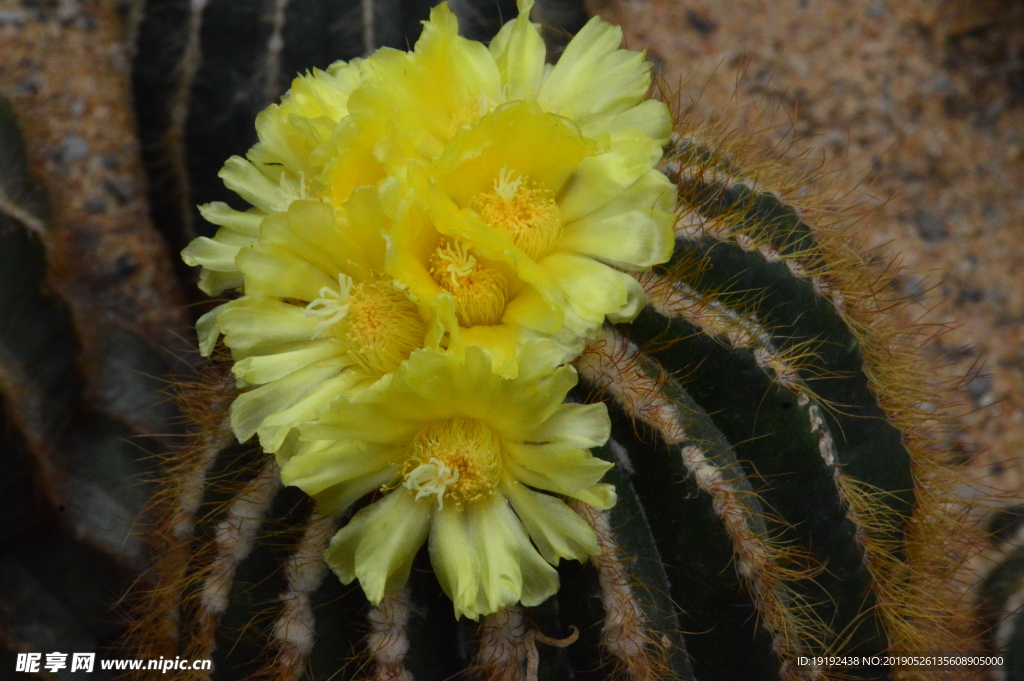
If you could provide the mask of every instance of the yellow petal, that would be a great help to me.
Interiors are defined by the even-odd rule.
[[[259,236],[260,223],[267,214],[257,209],[251,209],[245,212],[237,211],[222,202],[213,202],[198,207],[203,218],[212,223],[220,226],[227,227],[242,234],[252,237]]]
[[[278,245],[269,244],[258,249],[248,249],[239,253],[236,259],[239,269],[245,277],[246,295],[297,299],[308,303],[319,297],[319,291],[323,288],[337,288],[337,280],[306,260],[295,255],[286,248]]]
[[[649,137],[662,147],[667,144],[671,136],[673,125],[671,111],[665,103],[651,98],[622,112],[602,112],[588,116],[580,121],[580,128],[584,135],[591,137],[606,133],[612,134],[628,130],[637,131]]]
[[[282,199],[278,192],[279,186],[273,182],[256,168],[252,163],[245,159],[234,155],[226,163],[218,175],[224,181],[225,185],[255,207],[267,213],[273,212],[285,208],[287,204]]]
[[[577,120],[599,113],[624,111],[638,104],[646,95],[650,85],[650,64],[642,53],[617,49],[622,39],[622,30],[594,16],[572,40],[544,83],[537,100],[547,109]]]
[[[347,584],[357,578],[369,601],[376,606],[386,596],[398,593],[407,581],[416,552],[426,539],[430,516],[428,507],[416,503],[407,489],[399,488],[379,501],[359,511],[348,524],[334,536],[324,558],[343,583]]]
[[[610,265],[623,269],[636,271],[669,261],[673,252],[674,238],[672,227],[675,219],[671,213],[647,210],[632,210],[597,220],[586,219],[575,223],[571,229],[567,229],[558,244],[558,250],[589,256]]]
[[[233,370],[236,376],[250,384],[257,385],[276,380],[316,362],[344,354],[338,345],[327,340],[308,340],[276,347],[273,353],[260,356],[251,356],[235,363]]]
[[[197,320],[196,327],[200,352],[203,357],[209,357],[215,345],[220,332],[218,322],[220,316],[228,308],[229,302],[216,307],[204,314]]]
[[[524,435],[523,440],[538,443],[558,442],[585,449],[601,446],[609,439],[611,425],[605,403],[586,404],[564,403],[549,418]]]
[[[224,243],[205,237],[197,237],[181,253],[183,261],[190,266],[202,266],[213,271],[222,272],[234,272],[238,271],[234,261],[235,257],[239,251],[239,247]]]
[[[602,500],[592,490],[612,464],[592,456],[588,451],[559,443],[543,445],[516,443],[506,443],[506,449],[511,459],[510,468],[520,481],[535,488],[571,496],[599,508],[604,508]]]
[[[244,393],[233,402],[230,410],[233,429],[239,442],[244,442],[254,435],[257,429],[267,417],[291,407],[305,397],[321,383],[337,375],[342,370],[336,365],[319,366],[313,365],[295,372],[285,377]]]
[[[333,485],[319,493],[315,497],[319,511],[323,515],[341,515],[354,503],[366,495],[393,483],[399,474],[397,467],[391,466],[364,475],[354,479]]]
[[[557,252],[544,259],[541,264],[554,275],[573,306],[574,311],[584,319],[594,324],[601,324],[607,315],[611,321],[632,321],[646,303],[643,289],[632,277],[586,257]]]
[[[495,61],[509,100],[536,98],[543,79],[546,55],[545,43],[537,28],[529,19],[534,0],[520,0],[518,18],[506,23],[490,43],[490,49]]]
[[[218,327],[225,336],[225,344],[232,349],[237,359],[256,354],[265,354],[284,344],[308,340],[314,337],[320,318],[310,314],[303,308],[275,300],[242,298],[225,304],[224,309],[217,320]]]
[[[568,224],[585,217],[619,198],[659,161],[662,154],[661,146],[643,134],[633,131],[624,131],[612,136],[612,148],[605,153],[583,159],[578,166],[574,182],[559,201],[562,212],[563,224]]]
[[[344,440],[330,443],[323,447],[300,446],[296,452],[284,465],[281,470],[282,481],[285,485],[296,486],[312,496],[316,495],[336,484],[350,481],[373,472],[389,467],[402,452],[393,448],[368,447],[365,443]]]
[[[508,481],[503,487],[503,491],[543,558],[552,565],[557,565],[560,558],[585,561],[588,556],[600,554],[595,534],[586,521],[559,499],[550,495],[536,492],[515,481]]]

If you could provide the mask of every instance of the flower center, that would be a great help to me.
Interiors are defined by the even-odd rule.
[[[416,501],[435,496],[440,509],[446,498],[460,507],[465,503],[476,501],[494,493],[500,478],[500,445],[498,439],[488,427],[476,419],[456,418],[431,425],[417,435],[412,444],[412,454],[405,470],[403,484],[406,488],[416,493]]]
[[[464,127],[470,127],[476,123],[484,116],[491,111],[497,106],[497,102],[491,100],[487,93],[482,93],[476,101],[468,103],[465,107],[457,111],[452,117],[449,132],[449,137],[453,136],[460,129]]]
[[[415,304],[387,281],[370,281],[353,285],[351,278],[339,274],[339,291],[324,286],[319,292],[321,296],[307,305],[307,312],[326,318],[316,325],[322,335],[333,335],[349,345],[348,355],[367,372],[382,375],[391,373],[417,348],[422,346],[426,332],[426,326]]]
[[[518,176],[506,166],[500,172],[493,191],[478,195],[474,201],[474,207],[488,226],[507,235],[510,240],[534,260],[542,258],[561,237],[562,229],[559,209],[552,192]]]
[[[430,257],[429,267],[432,277],[439,286],[454,296],[458,321],[464,327],[498,325],[504,312],[507,296],[507,281],[502,274],[480,263],[463,242],[441,244]]]

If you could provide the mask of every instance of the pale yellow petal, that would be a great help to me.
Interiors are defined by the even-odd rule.
[[[325,366],[314,365],[306,367],[283,378],[246,392],[241,395],[233,402],[230,410],[233,429],[239,442],[244,442],[254,435],[257,429],[267,417],[291,407],[305,397],[321,383],[337,375],[342,370],[336,365],[329,364]]]
[[[503,485],[503,491],[543,558],[552,565],[557,565],[560,558],[584,561],[590,556],[600,552],[594,532],[584,520],[561,500],[550,495],[532,491],[514,480]]]
[[[248,249],[240,252],[236,260],[240,270],[245,278],[245,295],[285,298],[291,298],[307,302],[318,299],[321,288],[337,289],[338,284],[336,275],[332,277],[321,269],[279,245],[270,244],[256,249]]]
[[[593,213],[612,201],[621,197],[624,192],[655,165],[661,159],[662,149],[658,144],[646,136],[634,131],[624,131],[612,136],[612,147],[608,152],[583,159],[578,166],[574,180],[559,202],[562,212],[563,224],[569,224]]]
[[[241,288],[244,284],[243,275],[239,271],[231,272],[217,272],[204,268],[201,272],[198,283],[199,289],[210,296],[217,296],[226,290],[231,290]]]
[[[318,447],[300,446],[296,452],[281,468],[281,479],[285,485],[296,486],[311,495],[316,495],[336,484],[350,481],[365,475],[391,466],[403,450],[392,448],[371,447],[359,441],[343,441],[333,442],[322,448]]]
[[[430,521],[429,506],[415,503],[411,494],[402,487],[360,511],[335,536],[324,556],[328,564],[346,585],[357,578],[370,603],[376,605],[386,596],[398,593],[407,581],[415,554],[426,539]]]
[[[196,323],[196,328],[198,339],[200,352],[203,357],[209,357],[212,352],[220,333],[219,326],[219,318],[228,308],[231,303],[225,303],[214,308],[200,317]]]
[[[399,475],[398,466],[389,466],[348,481],[336,484],[318,493],[315,497],[319,511],[324,515],[342,515],[354,503],[366,495],[392,484]]]
[[[579,448],[588,449],[603,445],[609,439],[611,426],[606,405],[602,403],[587,404],[564,403],[550,417],[526,433],[522,439],[529,442],[542,443],[563,443]]]
[[[588,138],[607,133],[611,134],[623,131],[637,131],[651,138],[660,146],[664,147],[670,139],[673,127],[671,112],[668,106],[659,100],[650,99],[622,112],[602,112],[588,116],[579,122],[581,130]]]
[[[560,444],[540,445],[506,442],[506,450],[510,457],[509,468],[520,482],[535,488],[571,496],[599,508],[606,508],[599,494],[595,494],[593,489],[612,464],[593,456],[586,450]]]
[[[235,264],[235,258],[240,249],[236,246],[205,237],[198,237],[188,244],[181,254],[183,261],[190,266],[201,266],[213,271],[222,272],[237,272],[238,268]]]
[[[585,255],[621,269],[638,271],[670,260],[674,248],[673,213],[638,209],[620,213],[598,220],[587,218],[576,223],[565,231],[556,248],[561,251]]]
[[[589,258],[565,253],[555,253],[543,260],[541,264],[554,275],[573,306],[574,311],[584,319],[596,324],[603,322],[606,316],[613,321],[631,321],[645,305],[645,295],[643,289],[632,277]]]
[[[594,16],[574,37],[544,83],[537,99],[547,109],[577,120],[599,113],[624,111],[638,104],[646,95],[650,85],[650,64],[641,53],[618,49],[622,39],[622,30]]]
[[[356,368],[351,367],[337,376],[324,381],[292,406],[266,418],[257,430],[257,434],[265,451],[275,454],[282,447],[286,438],[301,425],[314,419],[344,396],[368,383],[367,377]]]
[[[283,209],[286,205],[278,194],[278,186],[262,173],[248,160],[234,155],[226,163],[218,175],[223,180],[225,185],[255,207],[267,213]]]
[[[245,298],[229,302],[217,320],[218,328],[225,336],[225,344],[232,349],[237,359],[256,354],[265,354],[284,344],[312,339],[317,333],[317,324],[323,319],[307,312],[304,308],[270,299],[254,299]]]
[[[518,18],[506,23],[490,43],[490,50],[494,57],[508,100],[525,99],[533,99],[538,95],[544,74],[546,47],[544,41],[537,28],[530,20],[530,13],[533,6],[533,0],[520,0]]]
[[[259,237],[260,223],[267,214],[257,209],[251,209],[245,212],[237,211],[229,207],[225,202],[213,202],[198,207],[202,217],[213,224],[228,228],[250,237]]]
[[[256,385],[274,381],[316,362],[342,355],[343,351],[338,344],[326,339],[308,340],[279,346],[271,353],[265,355],[251,356],[235,363],[233,371],[236,376],[250,384]]]

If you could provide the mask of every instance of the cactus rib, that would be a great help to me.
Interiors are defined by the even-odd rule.
[[[754,604],[763,627],[770,633],[772,650],[779,656],[780,677],[784,679],[819,678],[821,674],[813,667],[796,667],[796,660],[824,637],[823,627],[788,583],[805,579],[809,576],[807,570],[794,567],[797,558],[792,549],[780,545],[770,536],[765,523],[765,512],[757,505],[749,484],[744,484],[745,473],[735,458],[727,458],[728,446],[715,455],[707,447],[722,444],[724,440],[720,433],[713,443],[704,442],[688,432],[689,424],[701,420],[710,424],[707,417],[674,381],[667,380],[659,366],[639,353],[637,347],[612,330],[606,329],[598,341],[590,343],[577,363],[582,377],[597,388],[606,390],[627,415],[655,430],[661,441],[672,449],[695,480],[698,488],[714,500],[713,507],[733,545],[737,571]]]
[[[278,652],[275,662],[273,678],[277,681],[297,681],[301,676],[315,641],[315,621],[310,601],[310,594],[318,589],[329,571],[321,557],[337,528],[337,520],[330,516],[322,516],[315,510],[310,514],[302,536],[284,566],[288,586],[280,596],[282,610],[273,627],[273,636]]]

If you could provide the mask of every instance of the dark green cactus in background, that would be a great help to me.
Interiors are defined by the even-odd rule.
[[[228,358],[174,364],[180,437],[146,440],[158,463],[125,441],[156,428],[127,430],[66,405],[81,400],[74,376],[76,330],[58,301],[39,293],[44,256],[32,235],[5,217],[0,254],[2,288],[3,369],[17,365],[40,386],[42,415],[80,447],[53,465],[106,485],[148,472],[156,479],[148,570],[141,549],[126,566],[123,551],[66,531],[37,539],[62,547],[103,584],[81,586],[81,596],[108,599],[137,572],[125,657],[213,659],[214,671],[175,671],[175,678],[442,681],[465,673],[502,681],[621,677],[634,681],[665,680],[937,678],[924,671],[884,666],[828,669],[800,662],[809,656],[970,651],[972,630],[947,586],[962,555],[954,482],[931,411],[934,400],[915,357],[915,336],[893,330],[887,280],[851,247],[840,209],[805,197],[808,178],[758,152],[754,142],[725,126],[702,124],[680,117],[661,169],[680,187],[676,251],[670,263],[638,276],[649,305],[632,324],[608,325],[576,363],[581,381],[571,399],[606,402],[613,416],[612,440],[594,454],[617,464],[605,478],[618,489],[618,504],[608,512],[577,506],[598,536],[602,553],[586,564],[562,563],[558,595],[536,608],[506,610],[474,622],[456,619],[422,554],[404,593],[371,608],[358,588],[341,586],[320,558],[339,520],[321,517],[304,493],[280,486],[277,464],[254,443],[235,443],[227,412],[235,391]],[[214,200],[235,201],[216,176],[225,159],[252,146],[254,115],[281,94],[293,73],[412,42],[433,1],[160,1],[137,7],[132,84],[153,222],[174,252],[208,228],[192,206]],[[451,2],[466,36],[486,40],[515,10],[514,2]],[[549,31],[549,59],[586,17],[574,2],[538,3],[534,19],[562,29]],[[30,213],[21,226],[46,221],[20,171],[5,170],[4,193]],[[42,488],[12,481],[51,477],[12,445],[9,484],[15,490]],[[93,615],[95,630],[81,647],[108,644],[116,632]],[[135,517],[146,489],[126,482],[113,498],[131,498]],[[139,361],[131,376],[168,375],[171,369]],[[10,650],[56,645],[26,633]],[[12,114],[0,110],[0,134],[14,135]],[[19,510],[47,504],[6,495]],[[12,431],[30,439],[34,426],[19,421]],[[38,329],[40,342],[7,330]],[[140,392],[152,399],[159,388],[147,380]],[[941,678],[971,677],[967,668]],[[9,529],[25,537],[32,524]]]
[[[1022,609],[1022,594],[1024,571],[1024,543],[1021,538],[1024,525],[1024,507],[1018,505],[1000,510],[991,518],[988,529],[990,544],[989,550],[983,554],[993,563],[977,590],[977,611],[984,630],[983,641],[986,655],[1002,657],[1002,664],[993,669],[992,678],[1002,681],[1015,681],[1024,677],[1024,617]]]

